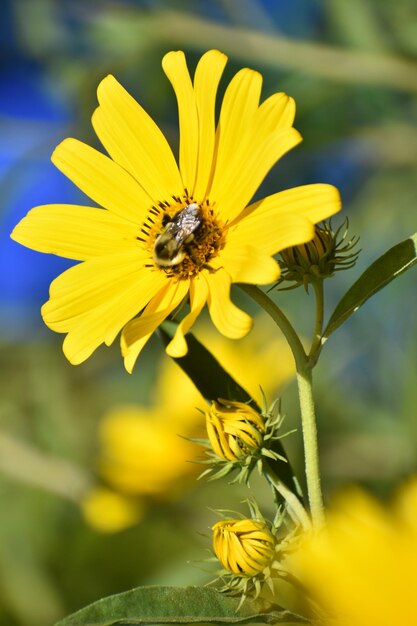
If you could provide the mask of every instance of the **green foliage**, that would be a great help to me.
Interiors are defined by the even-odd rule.
[[[409,238],[401,242],[390,249],[369,266],[365,271],[346,293],[342,298],[331,316],[324,333],[324,338],[327,338],[371,297],[386,286],[393,280],[417,263],[417,233]]]
[[[102,599],[60,621],[56,626],[131,626],[141,624],[236,624],[258,623],[271,624],[306,623],[305,619],[274,605],[270,610],[261,609],[259,602],[246,601],[243,607],[239,608],[240,598],[233,598],[208,587],[177,587],[152,586],[138,588]]]

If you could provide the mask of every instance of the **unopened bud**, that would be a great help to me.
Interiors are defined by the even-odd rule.
[[[316,279],[324,279],[333,276],[335,272],[353,267],[358,259],[359,251],[353,251],[358,242],[358,237],[347,238],[349,225],[347,219],[335,232],[332,228],[330,222],[325,222],[321,225],[315,225],[315,236],[310,242],[300,245],[291,247],[281,251],[281,281],[294,281],[293,288],[303,284],[305,288]]]
[[[206,426],[211,448],[219,458],[233,462],[240,461],[260,450],[265,430],[265,419],[246,403],[219,400],[213,402],[209,410],[206,414]]]
[[[262,573],[274,560],[276,540],[264,521],[251,519],[242,520],[223,520],[218,522],[212,527],[213,533],[213,546],[215,554],[225,569],[238,577],[252,577]]]

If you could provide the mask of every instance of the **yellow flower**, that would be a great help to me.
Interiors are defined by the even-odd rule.
[[[136,501],[126,498],[115,492],[105,488],[100,487],[92,490],[87,493],[81,504],[81,508],[86,521],[94,528],[99,531],[105,533],[110,533],[117,532],[135,524],[143,517],[143,507]]]
[[[272,564],[274,558],[276,541],[273,535],[264,521],[251,519],[241,520],[221,520],[212,527],[213,533],[213,546],[215,554],[225,569],[233,575],[241,577],[251,577],[259,575]]]
[[[343,626],[394,626],[417,624],[417,478],[403,490],[391,509],[383,507],[368,495],[359,491],[350,492],[329,512],[326,530],[318,535],[305,537],[296,556],[296,565],[298,576],[314,601],[322,607],[323,613],[317,623],[322,625]]]
[[[214,401],[206,413],[206,428],[211,447],[216,455],[222,459],[233,462],[241,460],[260,450],[263,440],[263,434],[265,430],[265,419],[247,404],[241,402],[221,401]]]
[[[168,52],[163,59],[163,68],[174,89],[178,101],[180,134],[179,167],[163,134],[141,106],[124,89],[113,76],[107,76],[98,87],[99,106],[92,116],[93,127],[110,158],[74,138],[65,139],[55,150],[51,161],[101,208],[57,204],[35,207],[16,227],[11,237],[29,248],[82,261],[52,281],[49,301],[41,308],[44,321],[53,331],[67,333],[62,349],[72,364],[84,362],[102,342],[110,346],[119,332],[126,369],[131,372],[140,351],[157,327],[186,299],[190,306],[166,352],[174,357],[184,355],[188,349],[184,336],[207,303],[212,321],[221,334],[234,339],[243,337],[251,328],[252,319],[229,300],[232,282],[267,284],[278,280],[280,270],[272,255],[285,248],[308,241],[314,236],[314,224],[340,210],[338,190],[327,184],[315,184],[282,191],[247,206],[272,165],[302,140],[292,125],[296,108],[292,99],[280,92],[259,103],[262,79],[259,73],[245,67],[234,76],[225,92],[216,129],[215,104],[218,85],[227,60],[223,53],[212,49],[201,57],[192,82],[183,51]]]

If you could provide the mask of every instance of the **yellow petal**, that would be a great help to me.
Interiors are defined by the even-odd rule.
[[[231,279],[227,272],[222,269],[217,271],[203,274],[207,279],[209,290],[209,297],[208,301],[209,311],[212,320],[218,331],[227,337],[234,339],[240,338],[246,335],[251,328],[253,322],[250,316],[234,305],[230,299],[230,291]]]
[[[233,282],[249,283],[254,284],[268,284],[276,281],[279,277],[280,273],[280,269],[277,263],[271,256],[266,253],[262,247],[256,248],[250,245],[242,245],[237,243],[236,245],[228,245],[221,252],[216,260],[221,267],[222,265],[231,276]]]
[[[142,349],[155,330],[182,301],[187,294],[189,287],[189,281],[180,281],[176,284],[171,282],[152,299],[139,318],[133,320],[126,325],[123,330],[121,340],[121,346],[126,370],[131,373],[135,363]]]
[[[267,197],[247,207],[243,213],[239,216],[238,221],[249,216],[249,222],[245,218],[245,223],[250,224],[250,219],[264,219],[266,224],[281,219],[282,214],[290,213],[300,215],[308,218],[311,222],[316,223],[331,216],[341,209],[341,200],[339,192],[336,187],[331,185],[318,183],[301,186],[282,191]]]
[[[120,294],[119,303],[115,303],[118,308],[111,317],[109,316],[105,334],[105,341],[106,345],[110,345],[114,340],[119,331],[123,327],[131,320],[142,310],[143,306],[138,307],[138,304],[147,301],[164,288],[168,278],[161,272],[157,271],[148,271],[147,274],[143,273],[140,282],[135,282],[130,289]]]
[[[122,284],[120,280],[118,294],[111,299],[107,300],[83,316],[76,318],[64,341],[63,347],[65,355],[71,363],[78,364],[86,360],[99,345],[103,342],[110,345],[123,326],[141,310],[157,288],[157,283],[153,280],[151,286],[148,281],[142,279],[140,283]],[[150,278],[145,273],[144,277]]]
[[[65,332],[69,329],[65,325],[71,326],[71,319],[84,314],[117,295],[119,286],[123,284],[137,281],[145,275],[153,275],[150,271],[144,268],[140,253],[135,250],[129,250],[124,252],[103,257],[96,257],[74,266],[57,277],[50,285],[50,300],[42,307],[42,314],[47,325],[58,332]]]
[[[68,332],[64,345],[64,352],[71,363],[78,364],[85,360],[103,342],[110,344],[124,325],[144,308],[149,301],[166,283],[166,277],[160,272],[154,272],[142,267],[137,257],[125,253],[103,258],[96,258],[71,268],[58,277],[51,285],[50,299],[42,308],[42,315],[46,324],[56,332]]]
[[[245,67],[235,75],[227,87],[223,100],[216,135],[216,169],[208,194],[211,200],[216,200],[220,197],[219,190],[223,189],[224,184],[223,179],[228,179],[233,175],[239,155],[245,150],[251,138],[251,133],[258,107],[262,83],[262,76],[258,73]]]
[[[208,289],[206,281],[200,275],[190,281],[190,313],[185,316],[178,326],[174,337],[168,345],[165,352],[171,357],[176,358],[184,356],[187,352],[188,348],[184,335],[190,330],[204,306],[207,300],[208,293]]]
[[[202,56],[197,66],[194,79],[194,85],[199,123],[199,144],[197,177],[193,194],[197,200],[201,200],[206,197],[208,184],[210,180],[212,168],[215,142],[215,107],[218,85],[228,58],[222,53],[217,50],[211,50]]]
[[[268,172],[278,159],[301,140],[301,136],[291,127],[295,112],[294,101],[284,94],[275,94],[258,107],[261,79],[257,79],[257,73],[242,69],[231,82],[226,92],[222,107],[216,139],[217,143],[216,169],[211,187],[208,194],[224,221],[230,221],[243,210],[254,194]]]
[[[55,205],[51,204],[33,208],[20,222],[12,232],[11,238],[24,245],[40,252],[53,254],[76,260],[86,260],[94,256],[106,255],[132,247],[137,247],[138,243],[136,239],[138,227],[120,218],[107,210],[89,207],[73,205]]]
[[[236,461],[236,456],[231,449],[229,444],[230,438],[226,436],[225,432],[221,425],[220,420],[216,416],[212,415],[210,420],[206,420],[206,425],[210,443],[215,453],[220,457],[232,461]]]
[[[295,101],[283,92],[273,94],[262,103],[257,112],[255,122],[256,127],[254,139],[259,141],[273,132],[279,129],[291,127],[294,121],[295,113]]]
[[[163,321],[166,308],[171,304],[175,287],[173,283],[169,282],[157,293],[156,297],[151,299],[143,311],[141,316],[130,321],[124,328],[121,337],[121,349],[123,357],[128,357],[135,352],[137,346],[140,342],[140,350],[160,323],[156,324],[156,320],[160,319]],[[142,344],[142,338],[146,341]]]
[[[168,143],[159,128],[147,113],[117,81],[113,76],[109,75],[98,86],[98,98],[100,106],[93,115],[93,126],[100,140],[112,158],[130,173],[156,202],[170,199],[172,195],[182,195],[183,191],[182,183],[176,162]]]
[[[103,154],[91,147],[73,138],[68,138],[58,145],[51,157],[52,162],[87,195],[100,205],[119,216],[137,224],[142,222],[152,204],[152,200],[129,174],[123,168]]]
[[[270,134],[259,143],[254,136],[251,150],[238,154],[239,161],[235,160],[234,169],[229,169],[219,181],[215,193],[211,196],[216,203],[216,207],[224,221],[232,221],[247,205],[271,168],[285,153],[302,141],[301,135],[293,128],[283,128]]]
[[[224,446],[225,445],[221,446],[218,441],[224,439],[224,433],[219,429],[214,428],[215,418],[211,418],[206,420],[206,428],[209,441],[214,453],[218,456],[222,458],[227,455],[227,446],[226,448],[226,452],[223,451]],[[226,457],[229,459],[230,460],[230,457]],[[234,458],[231,460],[235,460]]]
[[[165,311],[154,315],[150,315],[145,319],[137,318],[128,323],[123,330],[121,339],[122,355],[124,359],[124,365],[127,372],[132,373],[136,361],[144,347],[152,335],[161,323],[166,319]]]
[[[314,224],[302,215],[287,213],[280,214],[279,216],[271,216],[267,220],[263,215],[260,216],[255,213],[238,223],[231,231],[228,235],[228,242],[230,246],[241,245],[245,244],[250,245],[268,255],[272,255],[285,248],[303,243],[310,240],[314,237]]]
[[[194,188],[196,176],[198,153],[198,116],[195,95],[186,62],[184,53],[181,51],[172,51],[165,55],[162,62],[162,66],[175,91],[178,105],[180,140],[180,154],[179,159],[181,176],[184,188],[192,195]]]

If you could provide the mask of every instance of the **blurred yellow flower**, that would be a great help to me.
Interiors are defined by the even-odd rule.
[[[144,506],[140,503],[127,498],[111,490],[102,487],[91,490],[82,501],[81,506],[82,512],[86,521],[97,530],[104,533],[113,533],[124,529],[137,523],[143,516],[144,510]]]
[[[42,308],[43,321],[54,331],[67,334],[62,349],[71,363],[78,364],[87,359],[101,343],[110,345],[121,330],[121,350],[130,373],[141,350],[157,327],[185,300],[191,305],[166,350],[171,356],[183,356],[187,351],[185,336],[207,303],[211,320],[220,333],[232,339],[242,338],[251,329],[252,318],[232,303],[230,293],[231,283],[269,284],[277,280],[281,270],[272,255],[285,248],[308,241],[314,237],[314,224],[340,210],[340,196],[332,185],[312,184],[276,193],[247,206],[270,168],[302,139],[292,126],[295,113],[294,100],[279,92],[259,104],[263,76],[245,67],[233,77],[225,92],[216,129],[215,110],[217,88],[228,58],[218,50],[210,50],[200,59],[192,82],[183,51],[172,51],[164,56],[162,66],[174,89],[178,103],[180,135],[179,167],[163,134],[141,106],[124,89],[112,75],[103,79],[98,88],[99,105],[92,118],[94,129],[111,158],[73,138],[65,139],[54,151],[51,161],[101,208],[58,204],[35,207],[16,227],[11,236],[20,243],[41,252],[50,253],[81,261],[52,281],[49,299]]]
[[[315,616],[318,625],[347,626],[405,626],[417,624],[417,478],[403,489],[391,508],[384,507],[371,497],[360,491],[352,491],[345,494],[329,513],[326,529],[319,534],[305,537],[295,558],[297,574],[314,601],[324,610]]]
[[[220,562],[227,571],[236,576],[243,577],[255,577],[271,566],[274,559],[276,540],[264,521],[251,519],[230,520],[230,519],[220,521],[213,525],[213,549]]]
[[[179,436],[182,426],[187,431],[181,434],[189,436],[195,435],[199,419],[194,418],[194,429],[186,428],[172,415],[172,422],[165,418],[169,415],[170,407],[158,406],[149,410],[134,406],[115,409],[104,418],[100,427],[100,472],[111,486],[125,494],[138,495],[155,499],[169,500],[178,496],[187,484],[190,478],[195,476],[199,468],[195,464],[188,462],[196,459],[200,452],[195,444]],[[190,404],[187,411],[198,411]]]

